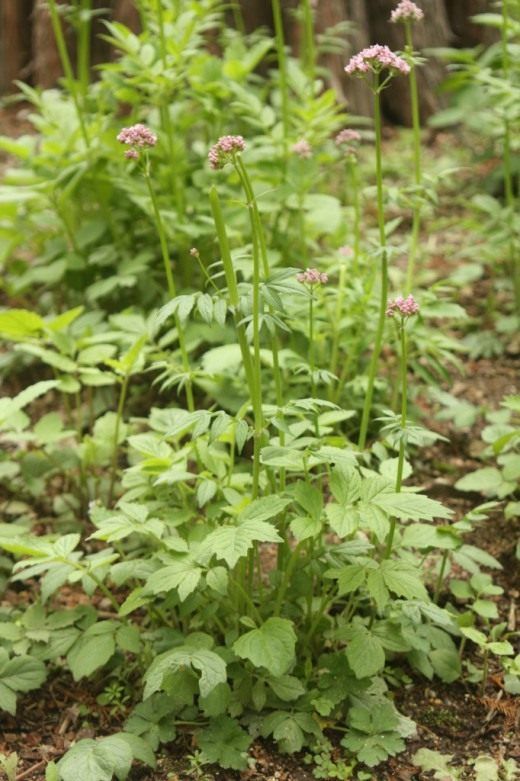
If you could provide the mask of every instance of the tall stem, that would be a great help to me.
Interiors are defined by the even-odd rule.
[[[514,231],[515,196],[513,186],[513,177],[511,157],[511,128],[507,113],[504,117],[503,163],[505,198],[507,207],[509,234],[509,257],[512,268],[514,285],[515,301],[517,313],[520,317],[520,258],[515,247]],[[502,0],[502,14],[503,18],[501,36],[503,70],[504,78],[509,80],[511,66],[508,42],[509,16],[509,0]]]
[[[417,192],[414,197],[412,233],[407,267],[406,284],[406,293],[409,293],[412,287],[416,261],[419,247],[419,240],[421,205],[419,198],[419,190],[422,185],[420,123],[420,116],[416,70],[413,58],[414,53],[411,26],[411,21],[405,21],[406,51],[409,56],[410,71],[409,78],[413,136],[414,179]]]
[[[353,259],[353,273],[356,278],[359,272],[359,263],[361,232],[361,208],[359,188],[359,179],[357,166],[357,162],[351,158],[349,165],[352,193],[352,199],[354,212]]]
[[[315,358],[314,335],[314,296],[312,287],[309,292],[310,293],[309,304],[309,362],[311,386],[311,397],[316,398],[315,367]]]
[[[365,446],[372,403],[373,391],[379,360],[384,330],[388,292],[388,267],[383,199],[381,111],[379,81],[379,75],[377,72],[374,76],[374,115],[376,138],[376,171],[377,193],[377,210],[381,259],[380,306],[374,345],[369,368],[368,383],[362,415],[358,444],[359,449],[363,449]]]
[[[113,494],[117,470],[118,442],[120,429],[126,398],[129,379],[129,375],[126,373],[122,381],[117,410],[114,432],[113,448],[108,496],[108,505],[112,505]]]
[[[405,433],[407,418],[407,365],[408,361],[407,352],[407,339],[404,319],[402,318],[399,326],[400,336],[400,356],[401,402],[401,437],[399,445],[399,451],[395,490],[396,494],[401,491],[405,451]],[[392,549],[396,525],[396,517],[390,518],[390,528],[387,540],[384,557],[389,559]]]
[[[172,299],[176,297],[176,290],[163,222],[160,213],[154,189],[153,188],[149,171],[149,164],[147,160],[145,164],[144,174],[154,213],[157,231],[159,236],[161,251],[167,283],[169,297]],[[190,373],[190,367],[185,338],[184,330],[177,314],[175,314],[175,321],[182,360],[183,368],[187,376],[186,385],[186,396],[188,409],[191,413],[195,408]]]
[[[304,26],[303,37],[303,62],[306,73],[311,83],[311,88],[313,93],[313,88],[315,76],[316,53],[315,51],[313,10],[311,4],[311,0],[302,0],[303,26]]]
[[[278,63],[278,73],[280,96],[282,121],[283,139],[284,173],[285,175],[288,150],[289,124],[289,96],[287,74],[287,60],[284,35],[283,22],[280,0],[272,0],[272,9],[275,33],[275,39]]]
[[[341,329],[341,322],[343,314],[343,310],[345,294],[346,275],[347,267],[343,262],[340,268],[337,292],[336,305],[334,314],[333,333],[333,338],[331,351],[330,372],[336,376],[338,368],[339,344]],[[331,390],[330,398],[333,395]]]
[[[161,123],[166,139],[166,143],[169,160],[169,174],[177,211],[179,215],[183,212],[184,208],[182,189],[176,172],[178,167],[175,159],[174,136],[174,131],[167,99],[162,98],[160,108]],[[163,70],[166,73],[168,67],[167,44],[164,20],[163,4],[163,0],[155,0],[157,23],[159,34],[159,38],[160,52]]]
[[[91,28],[92,24],[91,20],[92,0],[80,0],[80,14],[78,30],[77,55],[77,73],[84,99],[87,95],[90,79],[90,46]]]
[[[86,128],[82,107],[80,103],[78,92],[78,86],[74,76],[72,67],[65,40],[57,6],[56,0],[49,0],[49,9],[53,31],[63,71],[67,80],[67,84],[76,112],[81,133],[86,147],[89,148],[90,142]]]
[[[254,444],[253,481],[258,487],[260,468],[260,448],[263,429],[262,392],[258,374],[253,364],[244,326],[239,324],[238,320],[239,294],[224,221],[216,187],[212,187],[210,191],[210,199],[213,217],[217,232],[226,279],[230,304],[233,309],[238,339],[240,347],[253,410],[254,422]]]
[[[236,167],[240,177],[248,202],[252,207],[250,214],[252,217],[252,230],[257,236],[261,257],[264,276],[268,278],[270,271],[265,236],[256,199],[247,170],[241,158],[237,156],[236,161]],[[271,347],[273,358],[273,371],[275,387],[276,399],[278,406],[283,405],[283,381],[279,361],[279,347],[276,333],[271,336]]]

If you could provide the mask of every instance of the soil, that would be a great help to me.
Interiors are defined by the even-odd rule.
[[[459,682],[448,685],[419,678],[408,671],[410,683],[395,689],[395,700],[399,710],[417,722],[417,735],[408,741],[406,751],[373,771],[373,781],[417,781],[433,777],[431,773],[424,773],[413,764],[412,757],[419,748],[428,748],[453,756],[453,764],[463,768],[461,778],[473,778],[468,762],[480,754],[516,759],[520,766],[520,698],[515,699],[505,692],[500,670],[491,666],[488,686],[482,694],[474,684]],[[44,781],[46,762],[57,759],[78,739],[113,733],[122,727],[127,711],[125,703],[117,708],[101,705],[95,700],[107,681],[75,683],[65,669],[55,673],[40,690],[28,694],[19,700],[17,717],[1,714],[0,753],[17,752],[19,758],[16,781]],[[450,423],[434,421],[430,401],[421,398],[420,403],[430,424],[447,438],[422,452],[415,465],[419,479],[430,496],[443,500],[459,517],[483,500],[479,494],[462,494],[453,487],[458,478],[480,465],[475,456],[482,420],[466,431],[455,430]],[[241,773],[204,767],[205,776],[190,772],[189,755],[196,749],[187,732],[174,743],[164,747],[155,771],[139,766],[132,770],[130,781],[186,781],[199,778],[209,781],[310,781],[314,778],[302,756],[283,757],[268,743],[255,743],[250,754],[255,758],[255,768]],[[502,356],[495,359],[466,360],[464,371],[446,390],[474,404],[497,408],[504,395],[519,393],[520,359],[517,345],[510,344]],[[520,601],[520,571],[514,549],[520,534],[520,519],[506,521],[500,509],[491,523],[479,526],[468,541],[485,549],[501,562],[503,569],[493,575],[505,591],[498,602],[502,619],[513,629],[517,626],[517,605]],[[484,281],[465,291],[460,304],[478,312],[478,300],[485,300],[490,282]],[[9,589],[2,599],[13,604],[29,596],[19,590]],[[72,590],[65,596],[71,604],[77,604],[78,594]],[[17,126],[15,121],[10,129],[15,136]],[[440,253],[440,262],[448,263]]]

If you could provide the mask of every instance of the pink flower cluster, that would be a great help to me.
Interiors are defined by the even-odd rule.
[[[394,23],[409,21],[421,21],[424,17],[424,12],[411,0],[400,0],[396,8],[391,13],[390,21]]]
[[[241,136],[227,135],[219,138],[217,142],[212,146],[208,154],[208,158],[211,168],[215,170],[221,169],[235,153],[244,151],[246,147],[245,139]]]
[[[138,148],[154,147],[157,142],[157,135],[150,130],[149,128],[139,123],[127,128],[123,128],[117,136],[117,140],[121,143],[133,147],[125,152],[126,159],[139,159],[139,153]]]
[[[353,249],[351,246],[347,245],[343,245],[338,248],[338,253],[342,256],[348,258],[349,258],[353,257],[354,253]]]
[[[298,156],[303,159],[307,159],[311,158],[312,154],[312,149],[310,143],[305,139],[300,139],[291,147],[291,151]]]
[[[308,268],[303,272],[301,272],[296,275],[297,280],[302,283],[311,285],[320,284],[326,284],[328,281],[328,274],[321,272],[315,268]]]
[[[376,44],[364,49],[352,57],[345,67],[345,72],[350,75],[363,75],[369,72],[376,72],[382,69],[387,68],[394,72],[398,72],[402,74],[407,75],[410,71],[410,67],[406,61],[393,52],[385,45]]]
[[[399,296],[393,300],[389,300],[386,311],[386,315],[392,318],[397,311],[402,317],[409,317],[418,313],[419,311],[419,305],[411,294],[405,298]]]
[[[357,131],[353,129],[345,128],[338,133],[335,138],[335,144],[339,146],[352,143],[361,141],[361,134]]]

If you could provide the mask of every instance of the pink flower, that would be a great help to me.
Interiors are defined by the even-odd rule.
[[[312,150],[311,146],[307,140],[303,138],[299,140],[292,146],[291,151],[298,156],[303,159],[307,159],[311,158],[312,154]]]
[[[353,256],[354,252],[352,248],[353,247],[346,245],[343,246],[339,247],[338,252],[341,256],[349,258]]]
[[[315,268],[308,268],[303,272],[301,272],[296,275],[297,280],[302,283],[311,285],[320,284],[326,284],[328,281],[328,274],[321,272]]]
[[[124,154],[125,158],[130,159],[138,159],[139,157],[139,153],[136,149],[132,148],[133,149],[126,150]]]
[[[353,129],[345,128],[338,133],[335,138],[335,144],[339,146],[353,142],[357,142],[361,141],[361,136],[359,132]]]
[[[392,318],[397,311],[403,318],[412,316],[419,312],[419,306],[412,295],[410,293],[405,300],[402,296],[399,296],[393,300],[389,300],[387,306],[386,315]]]
[[[237,153],[244,151],[246,147],[244,138],[241,136],[226,135],[219,138],[216,144],[212,146],[208,154],[208,158],[211,168],[215,170],[219,170]]]
[[[142,124],[137,124],[127,128],[123,128],[117,136],[117,140],[121,143],[135,147],[151,147],[156,145],[157,141],[157,135],[150,130],[149,128]]]
[[[390,21],[394,23],[410,21],[421,21],[424,17],[424,12],[411,0],[400,0],[396,8],[391,13]]]
[[[388,69],[395,73],[396,72],[406,75],[410,72],[410,66],[404,59],[393,52],[385,45],[376,44],[364,49],[352,57],[345,67],[346,73],[350,75],[363,75],[369,72],[378,72],[383,69]]]

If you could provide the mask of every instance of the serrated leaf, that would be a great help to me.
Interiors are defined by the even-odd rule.
[[[223,526],[211,532],[202,542],[199,549],[198,560],[202,563],[207,563],[214,554],[218,559],[226,561],[230,568],[233,568],[241,557],[245,556],[255,541],[262,542],[282,542],[281,538],[273,525],[262,521],[250,520],[235,526]]]
[[[366,628],[362,626],[353,626],[349,632],[349,639],[346,651],[346,655],[353,672],[358,679],[369,677],[376,674],[383,669],[385,661],[385,655],[383,647],[379,638],[372,633]]]
[[[144,675],[145,687],[143,696],[144,700],[162,688],[165,676],[187,667],[191,667],[200,674],[199,683],[199,689],[202,696],[207,696],[218,684],[226,681],[226,664],[218,654],[208,649],[186,644],[159,655],[152,663]]]
[[[190,557],[186,557],[161,568],[152,574],[147,580],[144,593],[159,594],[170,590],[177,589],[180,600],[183,601],[196,589],[202,575],[202,569],[194,564],[193,560]]]
[[[287,675],[283,675],[276,678],[268,678],[267,682],[269,686],[279,699],[286,701],[294,701],[305,694],[305,688],[300,680],[293,676]]]
[[[108,662],[115,651],[115,632],[119,625],[114,621],[102,621],[90,626],[78,639],[67,654],[67,662],[76,681],[91,674]]]
[[[435,518],[448,518],[452,515],[452,511],[445,507],[439,502],[423,495],[403,492],[399,493],[394,492],[390,493],[380,493],[371,500],[376,505],[387,512],[391,516],[396,517],[402,520],[432,520]]]
[[[256,667],[264,667],[275,676],[280,676],[287,672],[294,659],[294,652],[296,640],[296,635],[291,621],[282,618],[270,617],[262,626],[247,633],[238,638],[233,645],[233,650],[241,659],[247,659]]]
[[[385,584],[390,591],[400,596],[410,599],[419,599],[427,602],[429,599],[426,589],[419,576],[418,570],[409,565],[405,565],[404,562],[384,561],[380,566]]]
[[[57,765],[62,781],[111,781],[114,775],[121,781],[127,778],[132,764],[133,754],[131,744],[118,734],[95,740],[87,739],[79,741],[64,755]]]
[[[205,760],[210,763],[218,763],[221,767],[226,769],[243,770],[247,768],[247,752],[253,740],[240,726],[236,721],[227,716],[223,716],[206,728],[197,733],[197,740]]]

